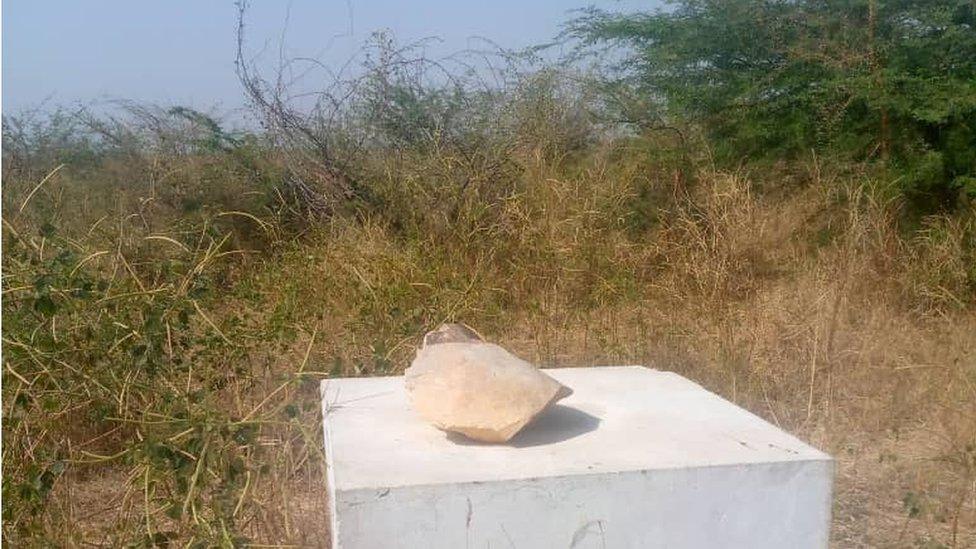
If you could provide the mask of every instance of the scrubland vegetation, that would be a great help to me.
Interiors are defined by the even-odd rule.
[[[424,332],[445,321],[462,321],[543,367],[638,363],[678,372],[837,456],[833,541],[837,547],[976,547],[976,211],[973,204],[976,30],[970,2],[850,3],[836,19],[810,1],[777,5],[737,2],[682,2],[671,15],[623,18],[588,11],[567,28],[589,49],[618,39],[632,46],[615,71],[532,65],[523,59],[498,59],[492,78],[433,62],[379,34],[367,51],[361,77],[337,83],[310,104],[295,100],[240,57],[241,82],[263,129],[236,133],[206,112],[124,103],[111,110],[4,115],[3,129],[3,537],[15,546],[316,546],[328,538],[317,383],[324,377],[401,374]]]

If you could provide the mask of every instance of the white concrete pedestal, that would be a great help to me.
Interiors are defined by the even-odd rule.
[[[695,548],[823,548],[828,542],[833,467],[830,457],[680,376],[636,366],[546,370],[575,393],[552,408],[507,445],[483,445],[449,435],[424,423],[410,408],[401,377],[325,380],[322,390],[334,549],[385,548]]]

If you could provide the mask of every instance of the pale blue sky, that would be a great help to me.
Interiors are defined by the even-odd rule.
[[[110,98],[118,98],[230,110],[244,103],[234,71],[236,9],[233,0],[3,0],[2,13],[2,95],[4,112],[13,112],[48,99],[50,104],[70,104]],[[436,35],[443,39],[438,54],[456,51],[475,45],[474,37],[488,38],[507,48],[520,48],[546,42],[559,32],[561,24],[572,16],[571,11],[592,4],[616,11],[648,10],[661,3],[655,0],[503,0],[468,2],[443,0],[252,0],[248,15],[248,42],[252,53],[266,47],[276,59],[280,40],[287,19],[286,56],[316,56],[331,65],[342,65],[373,31],[386,28],[392,30],[400,43]]]

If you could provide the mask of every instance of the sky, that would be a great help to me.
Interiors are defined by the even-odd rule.
[[[9,114],[29,108],[118,99],[230,111],[245,103],[234,71],[236,8],[234,0],[2,0],[2,111]],[[375,30],[390,29],[400,44],[435,36],[441,40],[430,47],[438,55],[483,45],[477,38],[487,38],[506,48],[518,49],[550,41],[575,10],[592,4],[613,11],[649,10],[660,4],[655,0],[508,0],[473,1],[431,0],[250,0],[246,21],[247,53],[266,61],[284,57],[315,57],[331,67],[342,67]]]

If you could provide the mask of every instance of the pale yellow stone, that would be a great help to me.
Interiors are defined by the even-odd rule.
[[[414,408],[425,420],[442,430],[459,433],[475,440],[498,443],[508,441],[551,404],[573,392],[530,364],[497,345],[482,341],[473,330],[461,325],[445,325],[427,335],[412,364],[405,372],[406,384]]]

